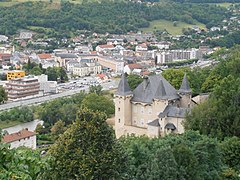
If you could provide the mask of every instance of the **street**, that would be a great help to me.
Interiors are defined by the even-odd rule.
[[[88,92],[89,90],[89,85],[98,85],[96,84],[90,82],[92,81],[88,78],[89,79],[84,78],[87,80],[81,80],[83,79],[77,80],[71,80],[70,82],[61,84],[58,85],[58,88],[61,87],[60,93],[51,95],[38,97],[30,99],[21,100],[12,102],[10,102],[0,105],[0,111],[1,111],[13,108],[15,107],[32,105],[35,104],[39,104],[58,98],[69,96],[76,94],[82,91]],[[119,82],[118,80],[112,80],[109,82],[100,83],[103,88],[103,90],[108,90],[111,88],[116,88]],[[86,85],[79,85],[84,81]]]

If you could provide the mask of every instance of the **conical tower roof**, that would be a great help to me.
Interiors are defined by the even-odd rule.
[[[166,99],[166,91],[163,83],[161,79],[157,89],[155,96],[155,99]]]
[[[133,94],[129,86],[125,73],[123,73],[119,84],[118,87],[118,89],[115,95],[126,96],[124,95],[129,95]]]
[[[191,93],[192,92],[190,88],[187,76],[186,72],[184,75],[184,78],[183,78],[181,86],[179,90],[180,93]]]

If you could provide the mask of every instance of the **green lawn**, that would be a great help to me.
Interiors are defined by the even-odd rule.
[[[227,8],[231,6],[233,3],[207,3],[210,4],[215,5]],[[235,4],[236,4],[236,3],[235,2]]]
[[[0,129],[2,129],[17,125],[23,123],[19,121],[0,121]]]
[[[191,27],[193,26],[197,26],[201,28],[206,28],[205,25],[198,22],[196,25],[189,24],[182,22],[177,22],[177,26],[174,26],[172,21],[162,20],[156,20],[151,22],[150,21],[150,26],[147,28],[143,28],[139,30],[142,30],[144,32],[151,32],[157,30],[162,30],[166,29],[170,34],[175,35],[181,35],[182,33],[182,29],[185,28]]]

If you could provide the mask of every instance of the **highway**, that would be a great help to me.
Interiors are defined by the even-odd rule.
[[[73,89],[64,91],[60,93],[51,95],[38,97],[30,99],[21,100],[12,102],[10,102],[0,105],[0,111],[6,110],[9,109],[16,107],[22,106],[26,106],[30,105],[39,104],[58,98],[70,96],[78,93],[81,91],[89,92],[89,86],[83,86],[85,87]],[[103,90],[107,90],[110,88],[108,87],[116,88],[118,84],[119,81],[112,81],[110,82],[102,83]]]

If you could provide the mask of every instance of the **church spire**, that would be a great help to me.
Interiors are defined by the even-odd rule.
[[[156,99],[165,99],[166,97],[166,91],[164,86],[162,80],[160,80],[160,83],[157,89],[155,96]]]
[[[184,74],[184,78],[183,78],[181,86],[179,90],[180,93],[191,93],[192,92],[189,85],[188,79],[186,73]]]
[[[129,95],[133,94],[129,86],[125,73],[123,73],[119,84],[118,87],[116,94],[117,95],[123,96],[128,95]]]

